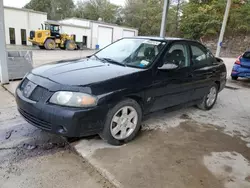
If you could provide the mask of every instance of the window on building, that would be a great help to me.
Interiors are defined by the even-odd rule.
[[[16,44],[15,37],[15,28],[9,28],[10,44]]]
[[[87,47],[87,36],[83,36],[82,41],[83,46],[86,47]]]
[[[25,31],[25,29],[21,29],[21,41],[22,45],[27,45],[26,29]]]

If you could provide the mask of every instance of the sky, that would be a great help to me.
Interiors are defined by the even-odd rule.
[[[21,8],[22,7],[30,1],[31,0],[3,0],[4,2],[4,6],[8,6]],[[110,0],[110,2],[111,2],[118,5],[124,5],[125,0]],[[73,0],[76,1],[78,0]]]

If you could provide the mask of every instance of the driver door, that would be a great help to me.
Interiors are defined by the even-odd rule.
[[[156,75],[155,75],[151,93],[154,97],[154,101],[150,112],[182,104],[187,102],[190,100],[190,96],[192,89],[192,74],[190,64],[190,53],[188,45],[184,42],[179,42],[172,43],[168,49],[165,53],[163,58],[161,61],[161,65],[170,65],[166,67],[173,67],[165,69],[158,68]]]

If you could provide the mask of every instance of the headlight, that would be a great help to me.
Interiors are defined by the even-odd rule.
[[[55,93],[54,93],[52,97],[51,97],[49,102],[55,104],[66,106],[77,107],[92,107],[97,105],[97,98],[91,95],[83,93],[78,92],[60,91]]]

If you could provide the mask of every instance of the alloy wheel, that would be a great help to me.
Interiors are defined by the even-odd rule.
[[[206,103],[208,107],[212,106],[214,103],[216,99],[217,91],[217,90],[214,85],[213,87],[211,87],[208,96],[207,94],[207,98]]]
[[[129,137],[134,131],[138,122],[138,114],[136,110],[132,107],[130,106],[126,106],[121,108],[116,112],[111,121],[110,130],[113,137],[118,140],[123,140]]]

